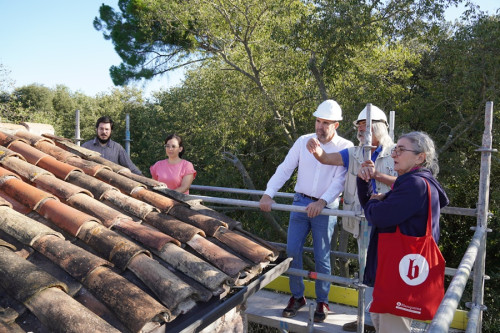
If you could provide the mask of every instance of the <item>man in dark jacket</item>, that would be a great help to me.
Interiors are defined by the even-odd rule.
[[[110,161],[128,168],[135,174],[142,175],[141,171],[133,163],[123,147],[118,143],[110,139],[111,138],[114,122],[109,116],[103,116],[98,119],[96,123],[96,137],[92,140],[85,142],[82,147],[95,151],[101,154],[102,157]]]

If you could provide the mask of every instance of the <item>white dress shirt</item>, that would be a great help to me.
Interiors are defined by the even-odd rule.
[[[291,176],[295,169],[298,167],[297,181],[294,191],[299,193],[325,200],[329,204],[333,202],[340,194],[343,190],[347,169],[342,166],[335,166],[322,164],[307,150],[306,145],[310,138],[317,138],[316,133],[301,136],[289,151],[285,159],[277,168],[275,173],[268,182],[265,193],[272,198],[276,193]],[[336,133],[330,142],[320,145],[326,153],[338,152],[343,149],[354,146],[352,142],[341,137]]]

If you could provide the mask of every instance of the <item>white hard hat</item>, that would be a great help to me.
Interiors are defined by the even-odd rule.
[[[387,125],[388,125],[387,118],[385,114],[381,109],[374,105],[372,105],[371,108],[371,120],[374,121],[378,121],[383,122]],[[358,125],[357,124],[359,121],[366,120],[367,112],[367,108],[365,105],[365,108],[360,112],[356,121],[354,121],[354,125]]]
[[[339,121],[342,120],[342,111],[339,105],[336,101],[332,100],[325,100],[319,105],[317,109],[313,114],[315,117],[324,119],[329,120]]]

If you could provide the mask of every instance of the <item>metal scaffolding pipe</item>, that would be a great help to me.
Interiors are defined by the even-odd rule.
[[[77,109],[75,111],[75,144],[79,146],[80,146],[81,139],[80,136],[80,111],[81,110]]]
[[[129,113],[127,113],[125,118],[126,122],[125,141],[125,149],[128,155],[130,156],[130,117]]]
[[[493,111],[493,102],[491,101],[486,103],[485,112],[485,127],[482,140],[482,148],[478,150],[481,154],[481,163],[478,202],[477,206],[478,210],[477,223],[477,228],[487,229],[488,219],[489,191],[491,167],[491,153],[497,150],[492,150],[492,133]],[[486,248],[486,232],[481,239],[480,250],[474,268],[472,303],[482,307],[484,300],[484,282],[485,270]],[[482,311],[479,311],[477,327],[477,332],[482,332]]]
[[[479,319],[481,311],[481,306],[473,306],[468,315],[468,321],[466,329],[466,333],[473,333],[477,332],[479,324]]]
[[[247,195],[263,195],[264,191],[260,190],[256,190],[236,188],[220,187],[215,186],[199,185],[191,185],[189,190],[197,190],[218,192],[227,193],[231,193]],[[450,207],[444,207],[441,211],[442,214],[448,214],[468,216],[477,216],[477,210],[472,208]],[[294,193],[277,192],[274,197],[279,197],[293,199]]]
[[[293,268],[289,268],[286,272],[287,274],[297,276],[308,278],[316,280],[326,281],[331,283],[335,283],[350,286],[358,289],[358,279],[353,279],[321,273],[313,272],[300,269]]]
[[[389,135],[394,142],[394,137],[395,119],[395,111],[390,111],[389,114]]]
[[[211,191],[231,193],[245,194],[254,195],[260,195],[260,196],[264,194],[264,191],[260,190],[242,189],[235,188],[219,187],[215,186],[195,185],[191,185],[189,190],[200,190]],[[274,197],[278,197],[289,198],[293,199],[294,195],[294,193],[277,192]]]
[[[205,202],[221,204],[232,204],[230,205],[249,207],[259,208],[259,202],[255,201],[233,199],[227,198],[221,198],[204,196],[194,195],[188,195],[188,200],[201,200]],[[320,215],[329,215],[345,217],[362,218],[361,212],[357,212],[341,210],[327,209],[326,208],[321,211]],[[306,213],[306,207],[274,203],[270,206],[274,210],[286,211],[295,212],[301,212]]]
[[[485,229],[478,228],[475,232],[470,244],[463,257],[455,275],[452,280],[436,313],[429,327],[428,332],[431,333],[436,333],[447,332],[451,324],[455,312],[457,308],[478,253],[480,248],[481,240],[483,238],[486,231]]]
[[[335,256],[347,258],[347,259],[358,260],[358,256],[357,254],[342,252],[338,251],[334,251],[330,250],[330,255],[335,255]],[[270,244],[278,248],[281,248],[286,249],[286,244],[273,242],[267,242]],[[304,251],[309,253],[313,253],[314,249],[310,247],[303,247]]]

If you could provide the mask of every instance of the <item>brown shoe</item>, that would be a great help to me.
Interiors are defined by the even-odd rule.
[[[318,302],[317,305],[317,307],[314,313],[314,322],[319,322],[317,323],[324,322],[330,310],[328,304],[323,302]]]
[[[287,317],[288,318],[296,316],[298,310],[304,306],[305,306],[306,302],[305,296],[297,299],[292,296],[289,301],[287,307],[283,310],[282,315],[283,317]]]

